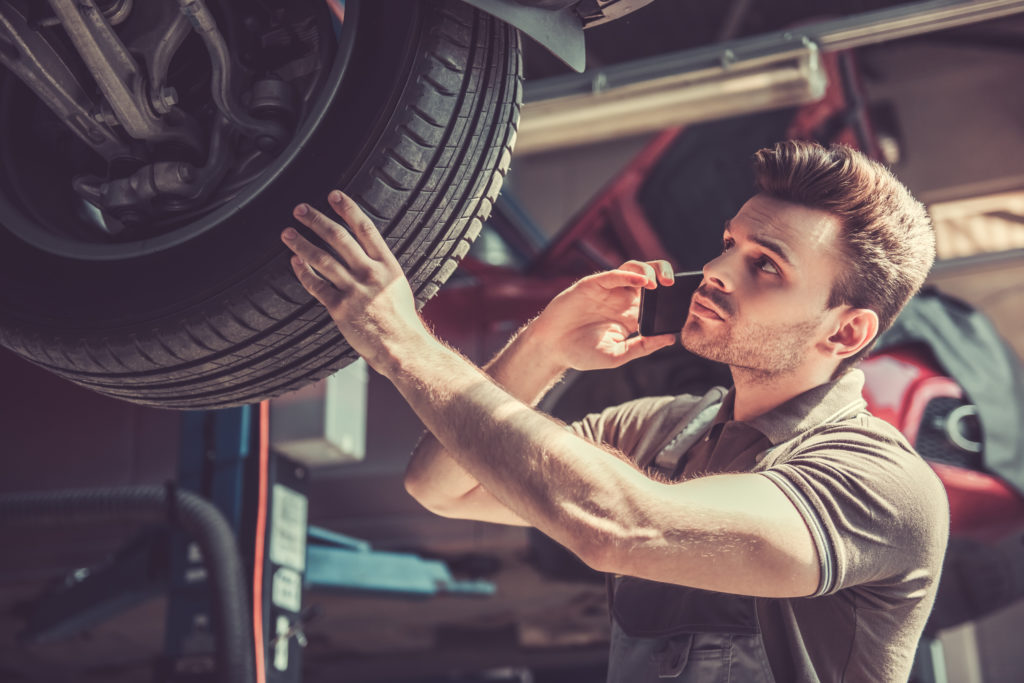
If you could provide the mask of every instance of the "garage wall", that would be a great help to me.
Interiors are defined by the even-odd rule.
[[[859,54],[869,96],[873,101],[894,103],[901,140],[902,158],[892,169],[926,203],[1024,187],[1024,88],[1020,87],[1024,71],[1024,50],[959,42],[949,43],[936,38],[923,38],[864,49]]]

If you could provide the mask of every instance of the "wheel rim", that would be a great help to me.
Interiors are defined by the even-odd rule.
[[[203,235],[258,196],[288,168],[318,127],[342,84],[348,67],[358,22],[358,0],[346,0],[343,23],[326,6],[311,0],[320,19],[317,23],[320,40],[332,41],[324,75],[315,80],[301,102],[302,114],[289,140],[280,152],[249,177],[228,177],[201,205],[186,212],[165,211],[164,215],[148,222],[144,229],[129,231],[127,235],[111,236],[102,233],[100,211],[82,199],[66,180],[75,173],[74,158],[81,155],[81,149],[69,148],[66,158],[58,160],[71,167],[60,167],[65,183],[55,182],[42,191],[35,190],[47,175],[41,171],[23,174],[22,169],[32,166],[27,143],[18,144],[14,137],[22,130],[14,121],[27,119],[33,107],[45,109],[45,105],[11,75],[4,82],[2,101],[9,103],[0,113],[0,123],[7,139],[3,147],[16,153],[5,153],[0,175],[0,224],[23,241],[46,253],[82,261],[118,261],[154,254],[177,246]],[[30,107],[17,108],[30,96]],[[60,123],[51,115],[52,125]]]

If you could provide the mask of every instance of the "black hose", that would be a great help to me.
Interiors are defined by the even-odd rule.
[[[249,602],[235,536],[222,514],[209,502],[191,492],[175,490],[169,508],[168,489],[158,486],[132,486],[0,495],[0,525],[31,523],[66,523],[70,521],[124,521],[126,514],[140,521],[163,521],[172,513],[176,522],[199,545],[209,581],[217,646],[218,680],[233,683],[251,683],[254,679],[252,649],[252,627],[248,608]]]

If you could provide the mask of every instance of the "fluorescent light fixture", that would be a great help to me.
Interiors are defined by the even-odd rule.
[[[549,78],[526,84],[526,95],[516,152],[520,155],[612,139],[678,125],[803,104],[822,98],[827,82],[818,50],[833,52],[980,22],[1024,12],[1024,0],[928,0],[807,24],[781,32],[751,37],[609,67],[592,76],[588,74]]]
[[[642,71],[664,70],[664,66],[651,63],[632,72],[632,79],[620,70],[622,84],[612,84],[612,69],[593,78],[591,91],[530,101],[524,105],[515,152],[521,155],[603,141],[663,129],[667,127],[804,104],[821,99],[826,91],[827,79],[817,44],[805,40],[773,54],[763,54],[741,59],[729,50],[718,53],[710,65],[707,60],[684,71],[650,78],[635,77]]]

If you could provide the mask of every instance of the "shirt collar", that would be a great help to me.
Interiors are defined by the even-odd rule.
[[[785,442],[803,432],[840,417],[845,413],[853,413],[865,410],[867,405],[862,396],[864,373],[856,368],[848,371],[838,378],[813,388],[787,401],[770,411],[745,422],[763,434],[775,446]],[[734,387],[729,390],[713,423],[717,425],[732,419],[735,391]]]

